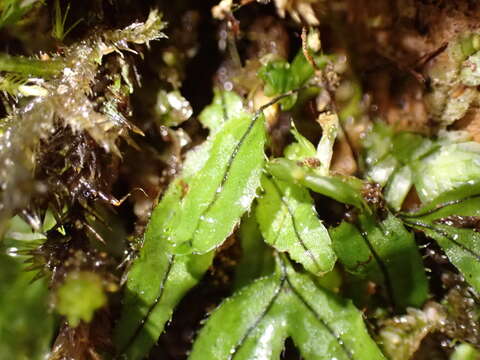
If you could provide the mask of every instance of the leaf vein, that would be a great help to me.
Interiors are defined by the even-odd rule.
[[[274,304],[276,300],[280,294],[283,287],[286,279],[286,275],[285,274],[280,278],[280,282],[273,296],[263,311],[258,317],[255,321],[247,330],[243,336],[238,342],[232,350],[229,355],[228,360],[232,360],[238,353],[238,352],[244,344],[251,333],[259,324],[263,320],[270,310]]]
[[[321,271],[321,267],[318,262],[313,253],[307,246],[300,234],[298,230],[294,214],[288,203],[284,200],[284,195],[281,190],[276,181],[272,177],[271,179],[274,187],[278,193],[281,201],[287,210],[292,222],[292,225],[294,230],[295,236],[306,253],[310,258],[319,271]]]
[[[160,301],[163,296],[166,282],[167,282],[169,276],[175,260],[175,255],[169,256],[167,268],[161,282],[158,295],[153,302],[149,307],[147,312],[138,325],[133,334],[120,352],[120,354],[124,354],[129,347],[133,344],[136,339],[147,322],[150,316]]]
[[[293,293],[308,310],[314,315],[316,319],[321,325],[325,327],[325,328],[331,336],[335,338],[336,341],[342,349],[348,358],[348,359],[352,360],[354,359],[353,354],[350,350],[345,344],[341,337],[342,336],[337,335],[335,331],[307,301],[295,287],[290,280],[290,279],[287,273],[286,280],[290,288]]]
[[[421,227],[430,230],[442,236],[459,247],[464,251],[468,253],[479,261],[480,261],[480,254],[477,253],[473,250],[469,248],[465,245],[454,239],[451,235],[446,232],[431,225],[424,223],[420,221],[407,221],[405,222],[407,225]]]
[[[369,249],[374,258],[378,265],[383,275],[385,283],[387,294],[389,299],[392,306],[395,304],[394,299],[393,288],[389,273],[387,267],[378,254],[366,235],[362,230],[357,228],[362,238]]]

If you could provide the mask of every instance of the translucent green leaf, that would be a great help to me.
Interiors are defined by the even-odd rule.
[[[243,104],[242,98],[234,92],[214,89],[214,97],[212,103],[206,107],[204,109],[199,116],[199,119],[203,126],[210,130],[211,134],[217,132],[223,125],[226,121],[226,119],[231,119],[245,112]]]
[[[384,194],[385,199],[387,202],[393,209],[397,210],[401,209],[401,207],[411,188],[412,184],[412,169],[408,166],[403,166],[397,170],[391,175],[390,180],[385,189]]]
[[[467,184],[444,194],[415,213],[400,215],[405,224],[422,231],[437,241],[453,264],[458,268],[465,278],[476,290],[480,292],[480,235],[477,231],[480,217],[480,183]]]
[[[267,96],[273,96],[283,94],[302,86],[313,77],[315,70],[305,57],[302,51],[299,51],[291,64],[284,60],[274,60],[269,62],[259,70],[258,75],[265,83],[264,91]],[[294,94],[280,101],[283,110],[289,110],[295,105],[298,95]],[[330,58],[324,55],[315,57],[315,61],[318,67],[323,68]]]
[[[460,76],[460,81],[464,84],[468,86],[476,86],[480,85],[480,52],[476,52],[476,53],[470,56],[467,61],[463,62],[461,71]]]
[[[134,262],[128,274],[128,279],[124,297],[122,314],[115,330],[115,342],[119,355],[125,355],[129,359],[142,359],[155,343],[162,332],[166,323],[170,318],[176,305],[191,288],[196,285],[210,265],[213,257],[212,253],[201,255],[175,256],[166,240],[167,236],[165,226],[178,211],[184,189],[188,184],[192,176],[204,165],[208,158],[208,152],[211,146],[211,142],[206,142],[201,146],[189,152],[183,168],[182,177],[174,180],[153,213],[145,235],[144,243],[139,256]]]
[[[286,158],[290,160],[302,160],[309,157],[315,157],[316,153],[316,150],[312,143],[301,134],[299,132],[294,126],[291,131],[296,141],[291,144],[287,146],[284,152]]]
[[[364,141],[365,152],[364,159],[367,171],[367,177],[385,187],[385,199],[392,209],[399,210],[403,203],[414,182],[413,171],[411,166],[413,162],[424,156],[436,148],[436,145],[430,140],[420,135],[407,132],[395,132],[393,128],[381,123],[376,123],[373,128]]]
[[[319,175],[313,170],[294,161],[281,158],[277,158],[267,164],[267,168],[268,172],[278,179],[305,186],[313,191],[332,198],[343,203],[352,205],[362,209],[366,209],[366,205],[362,197],[361,193],[364,183],[360,180],[352,177],[338,176],[323,176]]]
[[[441,305],[432,301],[427,303],[423,309],[408,308],[404,314],[390,318],[381,320],[377,341],[380,345],[385,355],[391,360],[403,360],[415,358],[414,355],[420,347],[424,339],[430,334],[438,331],[441,332],[443,327],[447,321],[445,312]]]
[[[427,202],[434,199],[444,192],[460,186],[466,182],[475,180],[480,177],[480,144],[473,142],[466,142],[464,143],[443,145],[439,150],[419,161],[416,161],[413,165],[414,175],[413,180],[415,184],[418,195],[423,202]]]
[[[390,214],[383,222],[377,222],[371,215],[360,215],[357,225],[345,222],[330,231],[335,251],[340,261],[349,272],[361,278],[370,280],[383,286],[386,294],[392,304],[398,309],[403,309],[408,306],[420,307],[427,298],[428,294],[428,285],[422,261],[412,234],[405,229],[401,221]]]
[[[285,339],[291,337],[305,359],[369,360],[384,359],[383,355],[369,336],[363,323],[361,314],[350,302],[339,298],[324,289],[317,287],[308,275],[296,273],[289,264],[282,262],[279,271],[268,277],[260,279],[242,289],[225,301],[213,312],[194,344],[190,359],[194,360],[201,359],[217,360],[236,359],[280,359]]]
[[[333,269],[336,259],[328,232],[318,217],[314,207],[313,200],[306,188],[265,176],[262,179],[263,195],[259,198],[256,215],[265,241],[279,251],[288,252],[291,258],[300,263],[313,274],[320,275]]]
[[[219,246],[233,230],[241,217],[250,207],[260,183],[260,175],[263,167],[265,138],[264,119],[263,114],[257,114],[253,116],[241,113],[228,121],[214,137],[208,160],[202,168],[195,176],[190,183],[186,194],[181,201],[179,212],[168,227],[170,231],[168,239],[178,254],[199,253],[205,253]]]
[[[320,141],[317,147],[317,157],[320,162],[320,167],[317,172],[321,175],[328,175],[333,155],[333,148],[339,131],[342,135],[338,115],[335,113],[331,113],[327,112],[327,113],[320,114],[317,120],[321,125],[322,129],[322,136]]]
[[[190,118],[193,114],[193,110],[189,102],[182,95],[178,90],[169,92],[164,90],[160,90],[157,96],[157,101],[155,105],[155,110],[160,119],[162,124],[170,127],[179,125]]]
[[[374,126],[372,131],[366,138],[364,144],[366,151],[364,160],[367,168],[367,176],[376,182],[385,187],[385,198],[388,204],[395,210],[399,210],[413,184],[422,202],[428,202],[434,199],[444,192],[456,188],[469,181],[477,179],[480,175],[480,144],[472,142],[459,142],[455,139],[442,138],[433,141],[420,135],[406,132],[396,132],[391,128],[379,123]]]

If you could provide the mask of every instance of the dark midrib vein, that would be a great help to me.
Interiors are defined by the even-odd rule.
[[[418,221],[408,220],[410,221],[405,221],[405,225],[406,224],[413,227],[419,227],[430,230],[442,236],[451,242],[459,247],[464,251],[468,253],[479,261],[480,261],[480,254],[477,253],[463,244],[454,239],[450,234],[429,224]]]
[[[242,136],[238,141],[233,150],[228,160],[226,168],[223,175],[222,180],[218,188],[222,190],[224,186],[228,179],[229,174],[240,149],[246,139],[253,129],[254,126],[260,115],[255,115],[248,127]],[[200,217],[204,216],[212,207],[217,201],[221,191],[215,191],[214,196],[212,200],[207,207],[202,213]]]
[[[270,310],[274,304],[276,300],[280,294],[283,287],[286,279],[286,275],[283,275],[277,288],[274,294],[265,308],[252,325],[248,328],[243,336],[231,351],[227,360],[232,360],[238,353],[238,352],[244,344],[251,333],[259,324],[263,320]]]
[[[221,190],[219,191],[215,191],[212,201],[208,205],[202,212],[199,217],[199,219],[206,217],[206,215],[217,201],[219,197],[228,178],[231,168],[236,157],[240,149],[248,135],[250,134],[254,126],[260,115],[261,114],[255,114],[254,118],[253,118],[248,127],[242,136],[237,143],[228,160],[226,169],[225,169],[222,180],[219,186],[216,188]],[[190,239],[185,242],[192,246],[194,238],[199,226],[199,221],[197,224],[192,234]]]
[[[218,188],[220,188],[220,191],[215,191],[214,196],[212,200],[208,205],[204,211],[200,214],[199,218],[205,217],[207,212],[211,209],[218,199],[228,178],[231,168],[238,153],[245,140],[252,130],[257,121],[263,113],[265,109],[283,99],[297,92],[303,88],[303,87],[296,89],[292,90],[273,99],[260,107],[255,113],[248,127],[242,136],[237,143],[230,156],[228,160],[226,168],[224,172],[222,180]],[[194,235],[187,242],[188,243],[192,244]],[[198,229],[198,222],[195,229],[192,234],[195,234]]]
[[[416,218],[423,217],[434,214],[435,213],[450,205],[455,205],[460,203],[466,201],[472,200],[480,197],[480,194],[476,194],[478,195],[473,195],[462,199],[458,199],[449,201],[439,204],[433,208],[428,210],[424,212],[416,213],[400,213],[399,216],[401,218]]]
[[[296,288],[292,283],[287,273],[286,280],[290,288],[293,293],[308,310],[314,315],[316,319],[321,325],[325,327],[325,328],[331,336],[335,338],[336,341],[350,360],[354,360],[353,354],[348,347],[347,347],[342,339],[322,317],[308,302]]]
[[[380,269],[383,275],[385,283],[387,294],[389,299],[392,306],[395,305],[393,289],[391,280],[389,272],[387,267],[378,254],[366,235],[362,229],[360,229],[356,226],[362,238],[372,254]]]
[[[293,212],[284,198],[284,195],[276,182],[272,177],[270,179],[273,185],[279,196],[281,202],[286,208],[291,219],[295,235],[300,244],[312,261],[318,270],[318,272],[322,270],[317,260],[311,250],[307,246],[301,236],[298,230]]]
[[[161,282],[159,289],[159,293],[152,304],[149,307],[147,312],[140,322],[132,335],[120,352],[120,355],[125,353],[130,346],[131,346],[138,336],[146,323],[151,314],[157,305],[160,301],[164,293],[165,285],[167,281],[169,276],[175,260],[175,256],[173,255],[168,257],[168,261],[167,268]]]

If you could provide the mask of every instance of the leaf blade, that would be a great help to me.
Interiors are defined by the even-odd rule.
[[[480,290],[480,249],[480,234],[476,231],[477,221],[480,216],[480,181],[466,183],[439,196],[416,212],[399,214],[406,225],[421,231],[438,242],[454,266],[458,268],[468,282],[478,291]]]
[[[397,309],[403,309],[408,306],[420,307],[428,296],[428,285],[420,255],[414,241],[413,235],[405,229],[400,221],[390,214],[384,221],[378,223],[369,215],[359,215],[358,226],[345,222],[338,227],[331,230],[331,234],[334,248],[339,259],[349,272],[363,279],[368,279],[384,286],[388,298]]]
[[[253,117],[241,114],[229,120],[217,134],[213,140],[210,156],[205,165],[196,175],[192,181],[187,195],[182,199],[181,210],[175,220],[170,226],[171,231],[169,239],[177,254],[200,253],[205,253],[219,246],[233,230],[240,218],[249,208],[256,195],[256,191],[260,184],[260,176],[263,166],[264,158],[263,151],[265,140],[265,133],[262,114],[258,114]]]
[[[197,170],[206,162],[211,143],[207,142],[197,148],[190,151],[185,161],[182,176],[173,181],[153,212],[145,234],[144,243],[139,256],[134,262],[128,274],[128,278],[121,317],[114,331],[114,341],[119,355],[124,355],[131,359],[142,359],[157,340],[164,328],[165,323],[169,320],[176,305],[188,290],[194,287],[212,262],[213,254],[200,255],[192,255],[177,257],[173,254],[167,241],[166,225],[179,212],[179,202],[182,196],[183,190]]]
[[[199,334],[189,359],[250,359],[278,359],[282,344],[287,335],[292,336],[306,359],[373,360],[381,360],[385,358],[367,332],[360,313],[349,301],[342,300],[317,286],[308,275],[298,273],[284,260],[279,260],[279,268],[276,274],[256,281],[223,302],[213,313]],[[262,342],[262,335],[268,338]],[[263,357],[256,356],[259,352]]]
[[[319,219],[314,208],[313,200],[310,196],[307,189],[299,186],[264,176],[262,180],[262,186],[265,192],[263,196],[259,198],[256,215],[265,241],[281,252],[288,252],[292,259],[300,263],[308,270],[317,275],[325,273],[332,270],[335,263],[336,257],[331,246],[331,242],[328,232]]]

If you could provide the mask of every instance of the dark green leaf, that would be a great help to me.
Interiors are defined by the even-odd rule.
[[[270,276],[256,281],[248,287],[244,287],[233,296],[222,303],[213,313],[200,333],[194,345],[190,359],[226,360],[231,359],[280,359],[285,339],[290,336],[298,347],[303,358],[307,359],[368,360],[384,359],[383,355],[369,336],[363,323],[361,314],[350,302],[339,298],[324,289],[317,287],[308,275],[296,273],[289,264],[282,262],[278,271]]]
[[[265,241],[279,251],[288,252],[291,258],[300,263],[308,270],[317,275],[331,271],[336,261],[336,257],[331,246],[331,242],[328,232],[319,219],[315,210],[313,200],[306,188],[287,182],[264,176],[262,180],[263,194],[258,200],[257,217]]]
[[[346,222],[331,231],[331,235],[335,251],[346,270],[361,278],[370,280],[383,286],[388,297],[393,305],[398,309],[403,309],[408,306],[420,307],[428,297],[428,286],[422,261],[412,234],[406,230],[400,220],[390,215],[382,223],[377,223],[371,215],[360,215],[358,225],[354,225]]]
[[[458,268],[465,278],[476,290],[480,292],[480,239],[480,235],[477,231],[480,223],[480,183],[467,184],[444,194],[415,213],[400,215],[405,224],[425,232],[428,236],[436,240],[443,249],[453,264]]]
[[[238,234],[241,242],[242,256],[238,264],[235,269],[235,279],[234,288],[239,289],[257,278],[271,274],[274,268],[274,264],[273,249],[264,243],[255,215],[255,209],[247,216],[243,217]]]

